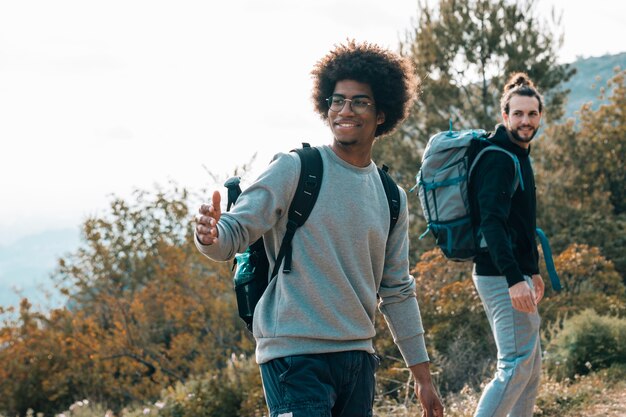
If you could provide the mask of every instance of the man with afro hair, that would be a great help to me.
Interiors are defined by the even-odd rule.
[[[271,417],[310,417],[314,416],[357,417],[372,416],[375,388],[375,373],[380,363],[373,346],[376,308],[384,315],[396,343],[415,380],[415,389],[426,416],[443,416],[443,408],[432,383],[414,279],[409,272],[408,215],[406,193],[400,188],[400,213],[395,227],[391,229],[388,201],[376,166],[371,158],[375,139],[395,130],[407,115],[418,90],[418,84],[411,61],[376,45],[349,41],[337,46],[317,63],[312,72],[314,80],[313,98],[315,109],[328,124],[332,134],[332,144],[318,147],[322,157],[324,173],[317,201],[306,223],[296,231],[292,243],[293,266],[289,275],[280,271],[270,283],[254,312],[253,333],[256,340],[256,359],[260,365],[265,395]],[[296,190],[300,169],[300,159],[294,152],[278,154],[256,181],[242,193],[232,211],[222,214],[220,192],[213,192],[212,203],[201,206],[197,219],[195,243],[201,252],[213,260],[228,260],[262,236],[272,270],[286,227],[288,209]]]

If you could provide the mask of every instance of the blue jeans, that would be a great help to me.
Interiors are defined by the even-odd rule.
[[[504,276],[481,276],[473,274],[473,280],[487,315],[497,347],[497,370],[494,377],[484,389],[475,413],[474,417],[532,417],[539,384],[541,371],[540,318],[538,313],[524,313],[514,309],[511,302],[507,282]],[[524,277],[529,284],[533,288],[530,277]]]
[[[275,359],[260,365],[261,373],[266,401],[272,417],[371,417],[375,391],[375,373],[380,362],[376,356],[364,351],[347,351],[343,352],[291,356]]]

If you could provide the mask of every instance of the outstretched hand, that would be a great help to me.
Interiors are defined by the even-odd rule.
[[[218,238],[218,231],[217,224],[221,216],[221,196],[218,190],[213,192],[211,204],[202,204],[199,210],[199,213],[196,217],[197,224],[196,225],[196,234],[199,242],[205,245],[210,245],[215,243]]]

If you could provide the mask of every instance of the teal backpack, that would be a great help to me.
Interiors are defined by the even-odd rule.
[[[450,129],[431,136],[426,146],[422,159],[422,164],[416,178],[416,184],[411,190],[417,189],[422,210],[427,223],[427,230],[420,236],[420,240],[430,232],[434,236],[437,245],[442,251],[445,257],[454,261],[471,261],[479,251],[485,251],[487,246],[483,236],[472,225],[469,197],[469,182],[472,172],[480,158],[487,152],[501,152],[509,156],[515,168],[516,178],[510,191],[511,197],[518,187],[524,187],[521,177],[521,168],[516,155],[487,140],[487,132],[481,129],[454,131]],[[553,288],[558,291],[562,288],[555,269],[548,240],[541,229],[537,229],[537,234],[540,240]]]

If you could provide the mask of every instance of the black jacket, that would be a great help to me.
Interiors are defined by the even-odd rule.
[[[534,176],[529,155],[530,151],[522,148],[511,141],[503,125],[497,125],[495,132],[490,134],[489,140],[516,155],[519,161],[524,189],[519,185],[511,198],[511,191],[513,187],[516,173],[514,164],[510,156],[502,152],[487,152],[482,156],[472,174],[470,181],[470,200],[473,224],[483,235],[488,247],[488,252],[481,252],[474,260],[477,275],[504,275],[510,287],[524,279],[522,275],[531,275],[539,273],[538,266],[538,254],[535,237],[536,219],[536,200]]]

